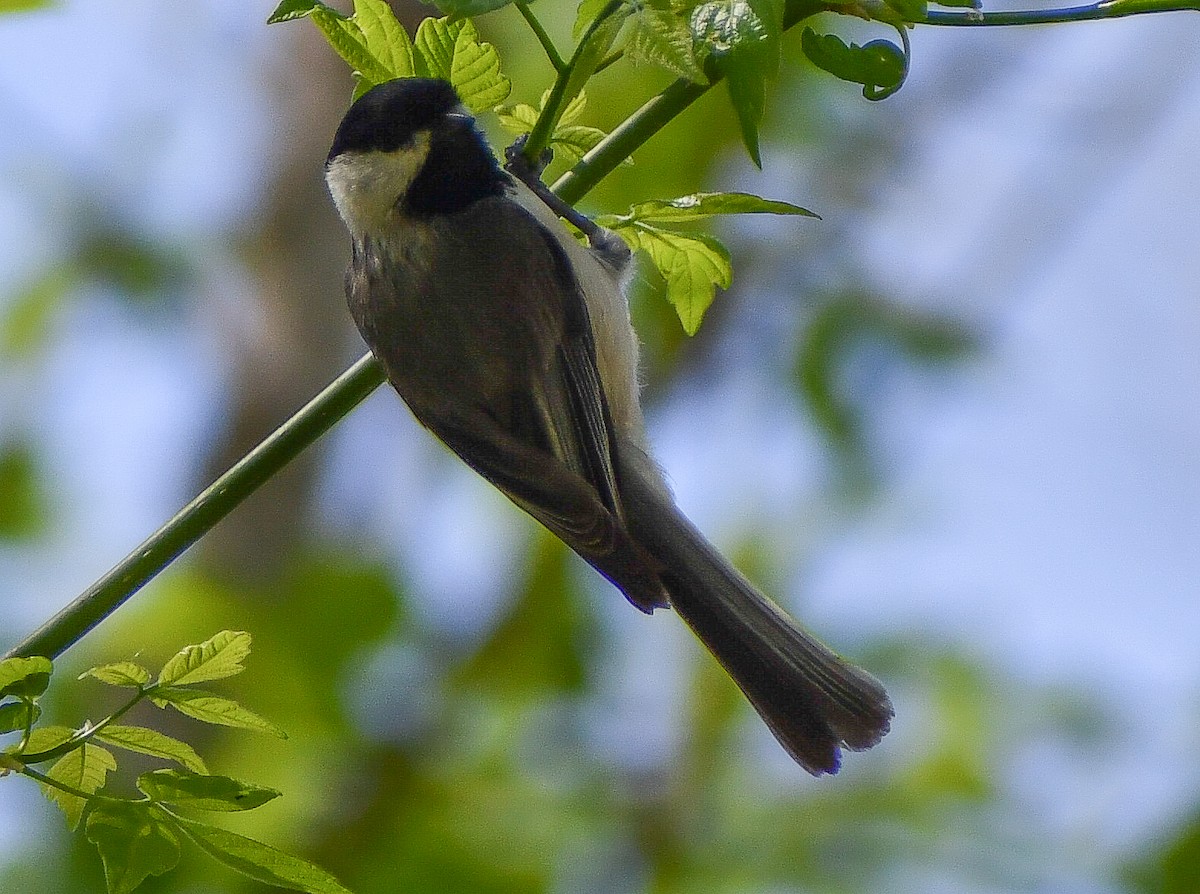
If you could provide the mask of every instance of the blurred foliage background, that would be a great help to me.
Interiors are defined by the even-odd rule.
[[[686,509],[769,592],[887,683],[898,712],[892,735],[833,779],[809,780],[780,752],[731,684],[667,612],[648,620],[422,433],[392,393],[382,391],[61,661],[68,672],[138,653],[151,665],[224,627],[254,632],[250,672],[230,685],[237,697],[290,731],[285,742],[178,721],[166,731],[195,743],[215,771],[284,790],[285,798],[229,826],[316,859],[356,892],[1193,892],[1200,889],[1200,680],[1194,650],[1199,425],[1194,394],[1197,173],[1170,154],[1197,132],[1195,24],[1181,19],[1040,31],[915,35],[912,81],[882,106],[803,64],[795,42],[768,103],[762,175],[743,161],[726,99],[715,90],[585,200],[591,212],[706,189],[745,189],[811,207],[824,221],[749,221],[722,230],[735,256],[735,288],[718,298],[697,338],[686,339],[649,270],[635,281],[651,428]],[[307,23],[266,29],[267,8],[232,1],[107,6],[81,0],[0,18],[0,647],[13,644],[142,538],[362,352],[340,297],[347,242],[323,188],[321,161],[350,93],[350,77]],[[65,893],[103,890],[100,860],[29,784],[9,778],[0,787],[0,891]],[[512,10],[479,20],[517,86],[511,101],[536,102],[551,74]],[[659,73],[616,65],[589,86],[589,122],[608,129],[668,81]],[[146,892],[253,892],[261,889],[196,854]],[[47,719],[74,725],[106,709],[100,688],[60,674]],[[574,10],[541,2],[537,10],[565,44]],[[1001,439],[962,436],[990,412],[1001,418]],[[1100,575],[1113,555],[1128,556],[1128,577]],[[410,26],[429,10],[396,3]],[[1082,263],[1103,281],[1070,276]]]

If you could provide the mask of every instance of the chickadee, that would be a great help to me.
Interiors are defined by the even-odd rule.
[[[637,381],[637,344],[621,282],[630,254],[618,237],[604,231],[588,248],[579,243],[531,188],[503,171],[448,82],[410,77],[381,84],[357,99],[340,124],[325,165],[328,187],[354,242],[345,286],[351,313],[366,342],[415,416],[463,460],[566,543],[644,612],[673,607],[730,674],[789,754],[812,775],[837,772],[841,748],[869,749],[887,732],[893,711],[882,685],[808,634],[737,572],[678,509],[660,470],[648,454]]]

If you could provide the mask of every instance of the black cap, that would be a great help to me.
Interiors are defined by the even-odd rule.
[[[327,161],[345,152],[394,151],[409,143],[417,132],[432,127],[436,121],[459,105],[459,99],[452,86],[444,80],[423,78],[405,78],[386,82],[372,88],[355,101],[341,122],[332,145]]]

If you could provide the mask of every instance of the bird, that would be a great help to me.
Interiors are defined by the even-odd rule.
[[[838,772],[842,750],[870,749],[888,732],[894,708],[878,680],[829,649],[742,576],[682,513],[650,451],[639,397],[638,346],[625,294],[631,252],[618,235],[592,224],[585,246],[564,224],[547,188],[505,170],[449,82],[435,78],[402,78],[375,85],[353,102],[336,131],[325,165],[326,185],[352,240],[345,280],[346,298],[358,331],[417,420],[461,459],[570,547],[643,612],[672,608],[728,673],[789,755],[812,775]]]

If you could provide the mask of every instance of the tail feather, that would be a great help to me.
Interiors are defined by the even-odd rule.
[[[621,483],[622,497],[628,511],[628,524],[635,539],[661,562],[671,604],[739,686],[782,745],[800,765],[815,776],[838,771],[841,747],[859,751],[875,745],[888,731],[894,710],[882,685],[869,674],[847,662],[808,633],[738,573],[679,511],[664,488],[639,469],[625,468]]]

